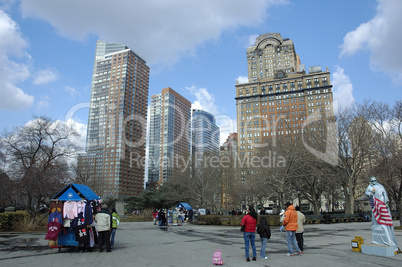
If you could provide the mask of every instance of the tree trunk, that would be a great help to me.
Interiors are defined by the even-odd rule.
[[[401,204],[397,204],[397,211],[398,213],[400,226],[402,226],[402,206]]]
[[[314,213],[315,215],[319,215],[321,211],[320,208],[320,202],[316,201],[313,203],[314,207]]]
[[[354,197],[351,189],[348,193],[347,191],[345,194],[345,214],[353,214],[354,212]]]

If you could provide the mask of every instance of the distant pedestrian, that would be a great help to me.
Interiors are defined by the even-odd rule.
[[[261,251],[260,253],[261,259],[267,259],[266,255],[265,254],[265,250],[268,238],[269,240],[271,236],[271,232],[270,227],[265,217],[261,217],[260,222],[257,227],[257,233],[259,234],[261,241]]]
[[[279,230],[281,233],[284,227],[283,223],[285,210],[282,209],[279,215],[280,217],[280,223],[282,224]]]
[[[159,226],[161,226],[162,222],[162,214],[163,210],[161,209],[160,209],[157,215],[158,225]]]
[[[161,229],[166,230],[167,222],[166,216],[164,211],[162,208],[158,214],[158,218],[160,221],[160,225]]]
[[[152,212],[153,220],[154,225],[156,225],[157,217],[158,217],[158,213],[156,209]]]
[[[296,206],[297,218],[298,229],[296,230],[295,235],[298,245],[301,251],[304,251],[304,240],[303,236],[304,230],[305,216],[304,214],[300,212],[300,206]]]
[[[260,211],[260,215],[265,215],[266,213],[265,209],[263,206]]]
[[[287,202],[286,205],[286,210],[284,214],[283,226],[284,225],[285,226],[287,243],[288,248],[288,252],[285,256],[294,256],[293,249],[293,245],[298,255],[299,254],[303,253],[302,252],[298,246],[297,243],[295,236],[295,233],[298,228],[297,219],[297,213],[294,206],[289,202]]]
[[[108,209],[107,210],[107,205],[103,204],[101,210],[96,213],[95,220],[97,224],[96,227],[97,227],[98,235],[98,242],[99,252],[103,252],[103,245],[107,246],[106,247],[106,252],[111,252],[110,238],[112,223],[112,217]]]
[[[253,256],[252,260],[256,262],[256,255],[255,236],[256,226],[258,218],[257,219],[257,214],[255,210],[251,205],[248,210],[248,213],[242,218],[241,225],[245,227],[243,234],[244,239],[245,243],[245,253],[246,261],[249,262],[250,260],[249,254],[249,250],[250,242],[252,248]]]
[[[114,245],[114,243],[115,237],[117,229],[120,223],[120,218],[115,208],[113,208],[112,211],[112,224],[111,239],[110,243],[112,249]]]

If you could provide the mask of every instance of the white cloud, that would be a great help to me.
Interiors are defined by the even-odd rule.
[[[57,70],[48,68],[47,69],[41,70],[38,71],[36,77],[34,77],[33,83],[37,85],[47,84],[55,81],[58,79],[58,75]]]
[[[87,125],[82,123],[78,122],[71,118],[70,118],[65,121],[63,121],[68,128],[74,131],[79,135],[75,136],[72,136],[68,139],[76,145],[79,146],[84,152],[84,150],[86,143]]]
[[[168,65],[176,62],[182,55],[194,53],[196,47],[206,41],[218,39],[223,32],[242,26],[260,25],[268,14],[267,9],[273,5],[285,4],[286,0],[252,0],[248,1],[238,0],[207,0],[201,1],[179,0],[159,0],[137,1],[116,0],[112,3],[104,0],[90,0],[82,1],[78,0],[62,1],[34,0],[36,1],[20,0],[22,16],[26,18],[31,17],[43,19],[52,25],[60,35],[75,40],[84,40],[90,35],[98,35],[102,40],[125,44],[144,57],[150,65]]]
[[[37,109],[39,110],[43,109],[47,109],[49,106],[49,97],[45,96],[41,98],[36,104]]]
[[[214,115],[216,115],[219,113],[219,109],[215,102],[215,96],[209,92],[206,88],[199,88],[195,86],[190,86],[192,87],[186,87],[186,88],[189,92],[195,96],[194,104],[192,104],[192,108],[195,109],[201,109],[210,113]]]
[[[373,71],[381,71],[386,73],[392,77],[395,83],[402,83],[402,61],[400,60],[402,57],[402,51],[399,46],[402,42],[402,28],[399,26],[402,25],[402,17],[400,13],[402,9],[402,1],[398,0],[377,0],[378,2],[377,12],[374,18],[367,22],[362,24],[354,30],[345,35],[340,56],[348,55],[352,55],[360,50],[366,50],[370,52],[370,66]]]
[[[258,38],[259,35],[257,34],[253,35],[250,35],[248,39],[248,44],[246,48],[248,48],[250,46],[254,46],[257,38]]]
[[[223,113],[223,111],[216,105],[215,100],[215,96],[209,92],[206,88],[199,88],[195,86],[187,87],[186,88],[191,94],[195,96],[194,104],[192,102],[192,109],[198,109],[203,110],[210,113],[215,116],[216,123],[220,130],[220,144],[223,144],[226,140],[230,133],[236,132],[237,126],[236,118],[232,118],[229,116]]]
[[[23,81],[28,78],[30,74],[27,66],[10,60],[9,56],[23,57],[25,56],[29,58],[25,50],[27,43],[21,36],[20,30],[18,26],[7,14],[0,10],[0,109],[18,110],[27,108],[31,106],[34,100],[34,97],[27,94],[21,89],[16,86],[17,83]]]
[[[216,122],[218,126],[220,129],[220,143],[221,145],[225,142],[231,132],[232,133],[237,132],[237,125],[236,116],[235,118],[231,118],[230,116],[222,114],[215,116]]]
[[[236,80],[238,84],[247,83],[248,83],[248,77],[244,76],[239,76]]]
[[[75,97],[77,95],[78,91],[74,88],[70,86],[65,86],[64,89],[65,92],[69,93],[71,97]]]
[[[337,108],[343,108],[341,109],[351,106],[355,101],[355,100],[353,96],[353,86],[350,80],[349,76],[344,73],[344,69],[339,66],[335,66],[336,70],[332,75],[331,82],[332,80],[333,90],[333,99],[335,104],[336,102],[339,106],[340,107],[336,107],[334,103],[334,109],[337,110]]]

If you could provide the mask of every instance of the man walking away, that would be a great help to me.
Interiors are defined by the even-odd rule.
[[[303,224],[305,223],[305,216],[304,214],[300,212],[300,206],[296,206],[297,218],[298,229],[297,229],[295,234],[298,245],[301,251],[304,251],[303,245],[304,243],[303,232],[304,234],[304,228]]]
[[[98,211],[95,217],[95,220],[97,224],[98,237],[98,241],[99,253],[103,252],[103,245],[106,245],[106,250],[107,252],[111,252],[111,248],[110,239],[112,223],[112,217],[110,213],[107,208],[107,205],[103,204],[101,209],[102,210]]]

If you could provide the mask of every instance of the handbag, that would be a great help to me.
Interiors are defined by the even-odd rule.
[[[241,232],[244,232],[245,230],[245,225],[242,225],[240,229]]]

